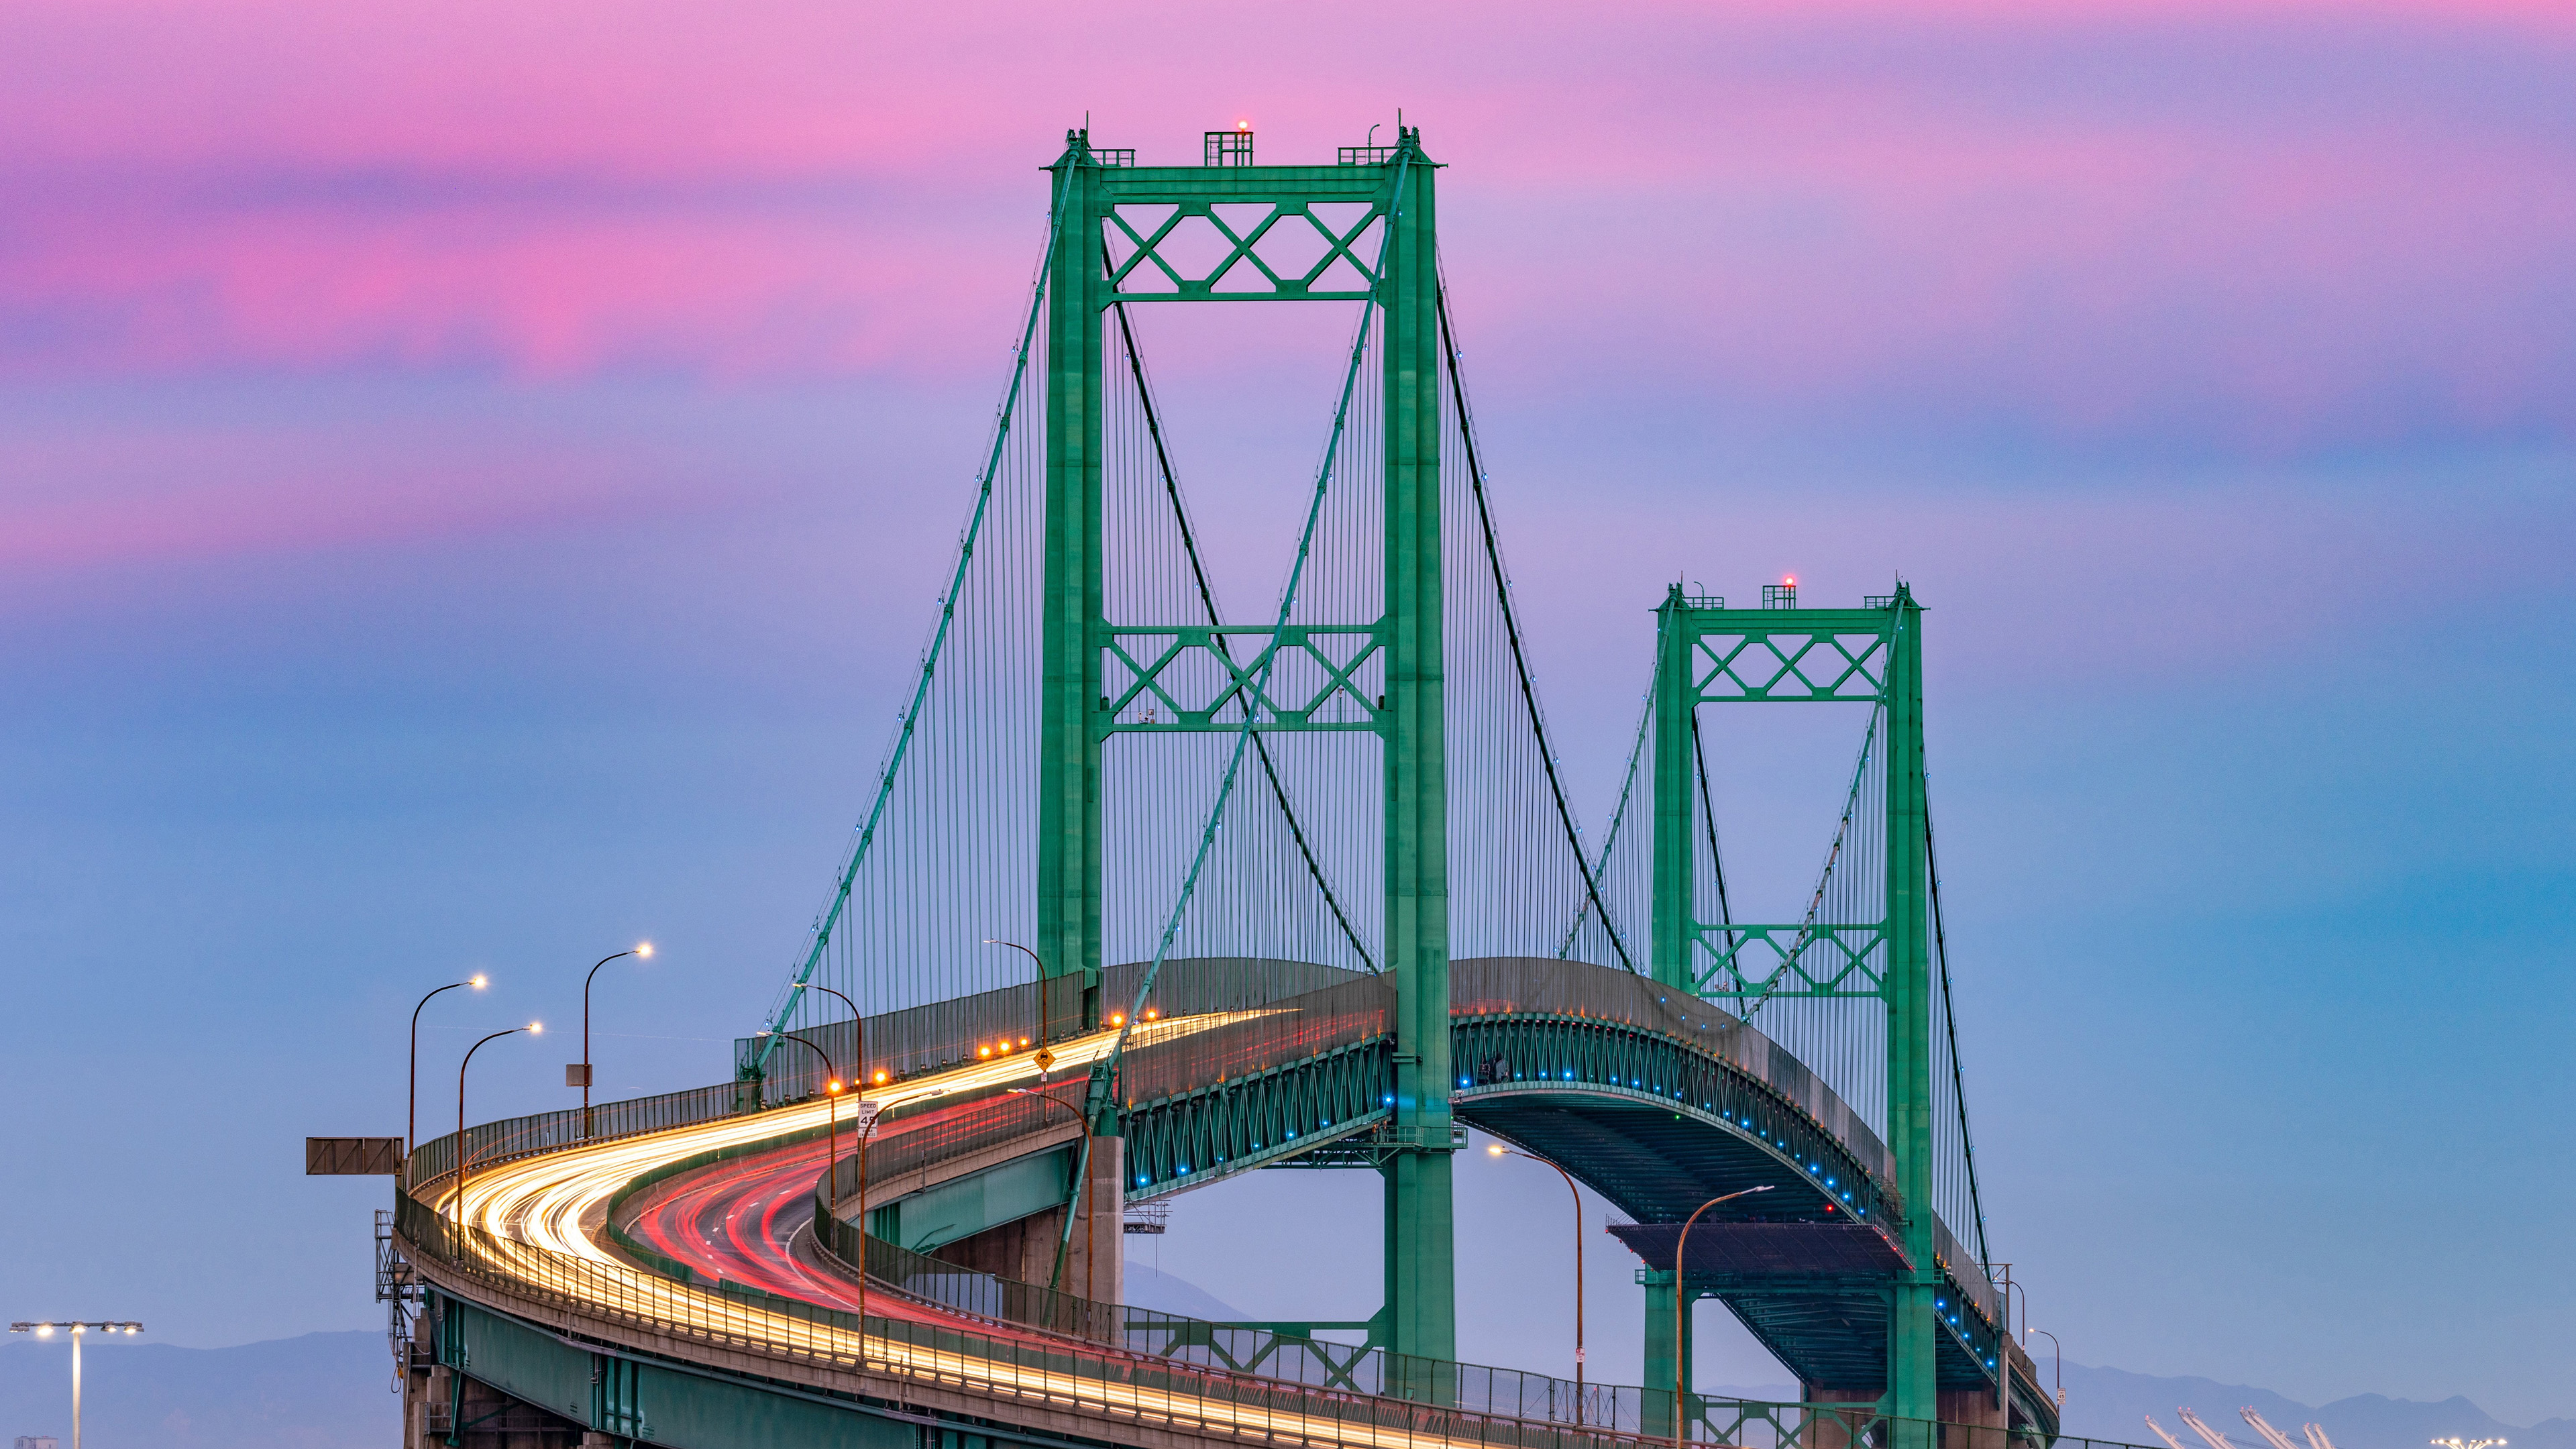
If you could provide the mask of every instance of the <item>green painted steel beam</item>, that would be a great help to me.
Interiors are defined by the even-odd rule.
[[[1650,907],[1650,973],[1657,982],[1686,990],[1692,987],[1696,873],[1692,835],[1694,765],[1692,722],[1695,705],[1691,661],[1696,644],[1691,603],[1675,583],[1658,609],[1657,661],[1653,685],[1652,857]]]
[[[1099,222],[1101,173],[1085,137],[1076,132],[1053,168],[1058,205],[1048,283],[1045,495],[1037,903],[1038,955],[1051,977],[1077,977],[1083,986],[1077,1024],[1088,1030],[1101,1021],[1102,860],[1100,792],[1102,737],[1096,708],[1103,670],[1098,628],[1104,600],[1103,487],[1103,235]],[[1061,1009],[1051,994],[1046,1008],[1052,1026]]]
[[[1938,1406],[1936,1297],[1939,1293],[1932,1205],[1933,1083],[1928,870],[1925,849],[1921,610],[1901,583],[1891,605],[1892,636],[1886,683],[1888,782],[1885,879],[1887,896],[1887,1125],[1897,1187],[1907,1204],[1906,1249],[1915,1271],[1898,1286],[1892,1305],[1888,1411],[1901,1418],[1934,1419]]]
[[[1441,454],[1445,414],[1438,309],[1435,167],[1421,151],[1418,130],[1401,131],[1379,292],[1383,317],[1386,664],[1385,831],[1387,961],[1395,977],[1395,1131],[1409,1148],[1382,1168],[1387,1191],[1386,1294],[1394,1352],[1426,1359],[1455,1358],[1454,1234],[1450,1092],[1448,833],[1441,514]]]

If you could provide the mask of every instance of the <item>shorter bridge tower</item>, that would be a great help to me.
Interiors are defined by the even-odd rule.
[[[1653,700],[1653,820],[1650,958],[1654,979],[1758,1021],[1765,1007],[1838,1024],[1844,1045],[1875,1034],[1877,1056],[1834,1085],[1885,1139],[1887,1185],[1903,1215],[1892,1236],[1904,1262],[1875,1286],[1886,1319],[1884,1371],[1853,1381],[1807,1379],[1801,1392],[1811,1400],[1872,1401],[1900,1419],[2001,1419],[2001,1395],[1993,1388],[1943,1390],[1941,1326],[1953,1311],[1943,1281],[1944,1234],[1936,1214],[1933,911],[1923,751],[1922,608],[1901,582],[1894,592],[1849,609],[1798,608],[1793,584],[1767,587],[1762,608],[1743,609],[1672,586],[1658,610],[1659,648]],[[1806,920],[1784,923],[1738,922],[1701,885],[1714,853],[1699,708],[1751,704],[1867,704],[1872,720],[1845,817]],[[1646,1274],[1649,1388],[1687,1376],[1688,1344],[1674,1342],[1675,1294],[1721,1296],[1800,1371],[1793,1324],[1766,1309],[1757,1286],[1697,1268],[1704,1246],[1716,1263],[1735,1223],[1761,1215],[1757,1197],[1735,1218],[1713,1216],[1692,1234],[1691,1261]],[[1952,1263],[1959,1281],[1984,1282],[1982,1264]]]

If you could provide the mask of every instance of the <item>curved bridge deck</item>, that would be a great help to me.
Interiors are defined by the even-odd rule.
[[[460,1310],[474,1303],[591,1353],[642,1355],[855,1404],[906,1406],[908,1424],[990,1416],[1007,1403],[1027,1433],[1076,1439],[1247,1438],[1329,1444],[1635,1442],[1670,1422],[1644,1395],[1628,1414],[1520,1374],[1501,1413],[1493,1389],[1463,1405],[1461,1366],[1391,1361],[1357,1394],[1346,1366],[1336,1387],[1238,1373],[1168,1324],[1138,1352],[1121,1314],[1117,1349],[945,1311],[939,1302],[870,1292],[862,1328],[850,1284],[804,1225],[822,1166],[823,1103],[761,1109],[746,1093],[706,1088],[685,1105],[618,1104],[596,1113],[648,1128],[616,1141],[584,1140],[555,1114],[468,1133],[476,1173],[458,1226],[452,1188],[401,1203],[401,1238],[423,1273]],[[1770,1183],[1756,1214],[1703,1218],[1691,1237],[1685,1287],[1719,1297],[1808,1385],[1867,1386],[1885,1371],[1883,1282],[1905,1264],[1884,1149],[1865,1124],[1789,1054],[1726,1013],[1622,971],[1555,960],[1495,958],[1453,962],[1453,1110],[1460,1119],[1558,1162],[1637,1221],[1619,1233],[1650,1267],[1670,1271],[1678,1219],[1715,1193]],[[1126,1199],[1160,1197],[1319,1152],[1355,1163],[1410,1145],[1387,1141],[1393,1077],[1384,980],[1345,975],[1291,997],[1141,1022],[1116,1082]],[[871,1220],[892,1226],[941,1184],[985,1181],[1017,1164],[1065,1156],[1079,1131],[1042,1101],[1006,1089],[1035,1083],[1035,1063],[1023,1055],[921,1074],[876,1090],[890,1105]],[[1939,1360],[1944,1388],[1993,1396],[2003,1371],[2022,1432],[2053,1435],[2055,1417],[1976,1270],[1942,1230],[1948,1333]],[[1851,1406],[1693,1407],[1701,1436],[1844,1449],[1876,1419]],[[607,1202],[656,1170],[721,1156],[724,1170],[663,1219],[644,1257],[603,1244]],[[1058,1044],[1059,1069],[1077,1077],[1109,1044],[1106,1032]],[[437,1186],[456,1149],[445,1139],[414,1154],[413,1179]],[[859,1236],[833,1220],[833,1241]]]

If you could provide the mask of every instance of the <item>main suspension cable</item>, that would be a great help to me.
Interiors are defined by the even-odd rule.
[[[1926,771],[1925,782],[1925,831],[1926,865],[1935,931],[1935,958],[1943,1001],[1945,1022],[1969,1196],[1977,1233],[1980,1265],[1991,1259],[1974,1161],[1962,1067],[1957,1038],[1956,1014],[1946,956],[1946,939],[1942,916],[1939,875]]]
[[[1560,825],[1582,882],[1587,900],[1601,915],[1620,965],[1634,974],[1636,970],[1584,852],[1575,818],[1566,796],[1535,691],[1496,539],[1471,412],[1468,406],[1447,297],[1444,272],[1436,288],[1435,303],[1455,409],[1485,551],[1501,613],[1509,653]]]
[[[1050,267],[1063,220],[1065,194],[1075,167],[1066,165],[1051,212],[1046,244],[1036,273],[1031,302],[986,463],[978,479],[978,491],[937,622],[878,787],[827,908],[815,928],[811,947],[798,967],[748,1069],[753,1076],[762,1073],[808,981],[819,964],[846,912],[856,877],[869,852],[907,756],[955,618],[957,602],[990,508],[995,483],[1023,389],[1029,357],[1046,301]]]

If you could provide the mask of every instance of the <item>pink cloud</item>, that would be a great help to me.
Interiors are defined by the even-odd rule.
[[[1505,344],[1501,386],[1663,389],[1798,415],[1913,414],[2074,439],[2193,431],[2271,451],[2418,428],[2565,430],[2572,296],[2559,258],[2576,248],[2576,147],[2541,99],[2525,115],[2495,95],[2576,83],[2575,23],[2542,6],[1782,5],[1644,8],[1618,25],[1543,7],[1480,26],[1367,12],[1377,53],[1354,52],[1355,9],[1183,34],[1147,10],[863,14],[820,4],[768,5],[724,19],[673,6],[322,8],[283,1],[221,12],[182,6],[20,7],[1,29],[0,115],[25,142],[6,185],[22,222],[0,238],[0,373],[34,376],[465,368],[539,379],[638,371],[720,378],[990,374],[1043,227],[1040,163],[1088,105],[1102,140],[1181,160],[1196,125],[1251,114],[1268,158],[1325,154],[1404,102],[1446,162],[1451,268],[1481,336]],[[2361,55],[2365,74],[2279,63],[2282,45]],[[2088,89],[2067,79],[2105,65],[2126,79]]]

